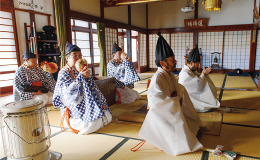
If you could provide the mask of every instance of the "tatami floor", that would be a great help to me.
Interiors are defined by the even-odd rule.
[[[135,122],[123,121],[120,117],[124,114],[132,112],[139,109],[143,104],[147,102],[147,90],[146,88],[148,79],[155,73],[148,72],[140,74],[141,81],[135,83],[135,88],[141,95],[142,99],[131,104],[118,106],[118,105],[109,106],[113,114],[113,119],[111,123],[94,133],[87,135],[77,135],[70,132],[62,132],[59,127],[60,121],[60,111],[50,107],[48,114],[51,127],[51,145],[50,150],[62,153],[62,159],[73,160],[83,160],[88,159],[93,160],[100,159],[123,160],[127,159],[132,160],[140,159],[155,160],[165,160],[169,159],[180,160],[224,160],[229,158],[222,156],[218,157],[209,152],[200,150],[199,151],[178,156],[172,156],[156,148],[149,143],[145,143],[138,151],[134,152],[129,150],[143,140],[137,135],[141,127],[144,115],[135,114]],[[217,111],[208,114],[220,117],[217,134],[202,132],[199,133],[198,138],[205,148],[213,149],[218,145],[223,145],[225,151],[235,151],[238,155],[237,160],[245,160],[260,159],[260,92],[257,91],[257,87],[251,77],[233,76],[227,76],[227,74],[215,73],[211,73],[210,76],[218,91],[219,100],[221,101],[221,108],[228,107],[234,109],[238,109],[239,113],[230,113]],[[0,145],[0,158],[6,159],[2,145]],[[206,122],[211,117],[202,117],[206,124],[211,124]],[[0,139],[0,144],[2,144],[2,139]],[[126,118],[134,118],[132,117],[123,117]]]

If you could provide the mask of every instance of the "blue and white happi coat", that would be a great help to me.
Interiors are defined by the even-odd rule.
[[[130,89],[134,88],[134,82],[136,82],[140,80],[140,78],[138,75],[132,62],[128,62],[125,58],[123,61],[124,62],[117,62],[114,60],[112,60],[108,63],[107,68],[107,76],[112,77],[116,78],[115,79],[116,84],[116,88],[121,88],[121,86],[126,87],[124,86],[129,86]]]
[[[53,93],[54,92],[54,88],[56,83],[52,75],[51,75],[47,72],[46,72],[39,67],[35,67],[31,68],[24,66],[21,66],[16,70],[13,83],[13,88],[14,100],[16,101],[29,100],[33,98],[33,92],[22,92],[24,91],[20,88],[19,90],[19,86],[24,85],[32,85],[32,81],[33,82],[41,81],[43,87]],[[29,77],[30,74],[30,79]]]
[[[53,100],[53,104],[55,107],[59,107],[61,111],[61,115],[63,116],[66,105],[70,111],[70,118],[72,113],[74,119],[80,119],[84,122],[89,122],[95,120],[104,116],[104,111],[102,107],[104,105],[106,105],[106,109],[111,113],[106,102],[106,100],[94,81],[91,77],[87,78],[84,78],[83,75],[73,68],[71,68],[76,78],[74,81],[73,77],[69,71],[66,65],[59,73],[57,82],[54,93]]]

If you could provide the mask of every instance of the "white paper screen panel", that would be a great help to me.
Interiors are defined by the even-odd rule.
[[[149,34],[149,67],[152,68],[157,68],[156,64],[155,63],[155,54],[156,46],[158,38],[158,35],[156,34]],[[170,35],[170,34],[161,34],[168,43],[169,45]]]
[[[255,63],[255,70],[259,70],[260,62],[260,31],[258,31],[257,40],[256,56]]]
[[[192,32],[190,33],[172,33],[171,36],[171,47],[175,55],[175,60],[176,58],[177,62],[176,68],[182,68],[184,66],[185,62],[184,56],[186,55],[186,50],[187,46],[190,50],[193,48],[193,34]]]
[[[249,30],[245,30],[243,31],[227,31],[225,32],[225,36],[224,43],[225,41],[224,47],[225,45],[224,50],[223,59],[224,59],[223,63],[223,67],[227,69],[234,69],[238,68],[246,70],[250,69],[249,68],[250,46],[251,35],[251,31]]]
[[[112,53],[112,48],[114,43],[117,43],[117,29],[109,28],[105,28],[105,37],[106,53],[106,63],[107,65],[109,61],[112,60],[113,56]]]
[[[202,57],[203,55],[202,62],[202,68],[211,66],[211,53],[216,52],[217,52],[221,53],[220,58],[221,59],[218,59],[220,67],[221,67],[222,57],[223,38],[223,32],[199,32],[198,37],[198,48],[201,48],[202,52]]]
[[[146,51],[147,53],[146,48],[146,34],[140,34],[140,66],[147,66],[147,60]]]

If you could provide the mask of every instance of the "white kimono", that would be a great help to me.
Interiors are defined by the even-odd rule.
[[[139,136],[146,141],[150,143],[156,147],[172,155],[177,155],[195,151],[203,147],[196,137],[197,133],[199,129],[200,121],[198,117],[197,113],[193,106],[185,89],[182,85],[179,85],[173,73],[169,74],[159,67],[157,71],[152,78],[148,90],[148,104],[150,108],[147,114],[139,133]],[[177,91],[177,97],[171,97],[172,93]],[[180,99],[183,98],[182,107],[180,104]]]
[[[179,74],[179,83],[183,85],[186,89],[195,108],[198,112],[205,112],[212,108],[218,108],[220,107],[220,103],[217,99],[217,91],[215,86],[211,80],[209,76],[203,74],[199,74],[197,71],[193,72],[190,70],[188,66],[184,65],[184,67]]]

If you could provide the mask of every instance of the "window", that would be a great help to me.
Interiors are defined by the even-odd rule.
[[[84,59],[85,58],[86,59],[89,65],[90,66],[88,66],[91,71],[92,75],[100,74],[99,73],[100,53],[100,48],[99,50],[98,42],[97,27],[95,23],[85,22],[87,21],[77,20],[71,19],[72,31],[72,43],[78,46],[81,50]]]
[[[132,42],[132,62],[137,62],[137,39],[135,38],[131,38]],[[125,37],[124,40],[124,52],[127,53],[127,37]]]
[[[202,62],[202,68],[211,66],[211,53],[217,52],[221,53],[219,62],[222,62],[222,57],[223,39],[223,32],[199,32],[198,39],[198,48],[201,48],[202,50],[202,57],[203,55]],[[220,67],[221,67],[222,63],[219,63]]]
[[[189,50],[189,53],[193,48],[193,33],[172,33],[171,36],[171,48],[172,48],[175,55],[175,60],[176,58],[177,62],[176,68],[181,68],[185,65],[185,61],[184,57],[186,54],[186,50],[188,46]]]
[[[139,41],[140,45],[140,66],[147,66],[147,62],[146,47],[146,34],[140,34],[140,43]]]
[[[0,11],[0,61],[0,82],[1,80],[0,87],[1,93],[6,92],[12,91],[13,80],[15,72],[18,68],[17,54],[16,45],[15,43],[13,26],[12,15],[10,12],[4,11]]]

